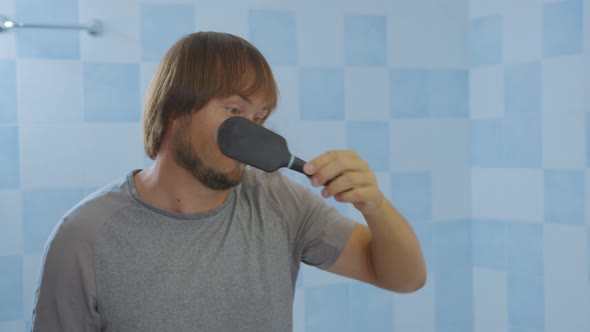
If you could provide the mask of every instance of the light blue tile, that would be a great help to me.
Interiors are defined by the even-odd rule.
[[[507,271],[510,273],[522,273],[537,276],[544,276],[544,249],[543,224],[533,224],[514,222],[508,222],[506,225],[506,239]]]
[[[140,32],[141,40],[141,56],[142,60],[153,61],[160,61],[170,47],[179,39],[195,30],[195,21],[194,6],[190,5],[142,3],[140,9],[140,24],[141,28]]]
[[[554,2],[544,4],[542,25],[543,33],[543,52],[544,56],[560,56],[581,53],[583,49],[583,21],[582,0],[568,0],[564,1]]]
[[[335,285],[305,288],[305,308],[306,332],[344,331],[351,331],[350,317],[349,312],[349,285],[345,284],[341,285]]]
[[[387,122],[347,122],[348,147],[356,151],[362,158],[368,162],[372,170],[376,172],[381,171],[389,171],[389,144],[390,140],[389,131],[389,126]]]
[[[387,42],[386,37],[386,16],[358,15],[345,15],[344,20],[344,26],[345,64],[356,66],[384,66],[386,63]]]
[[[0,127],[0,147],[0,189],[14,189],[19,187],[20,183],[20,173],[19,148],[18,127],[7,126],[5,127]]]
[[[15,61],[0,60],[0,91],[2,92],[0,95],[0,123],[15,123],[17,120],[17,101],[16,82],[16,66]]]
[[[471,20],[469,27],[469,54],[470,64],[473,66],[481,66],[499,64],[502,62],[502,20],[500,15],[492,15]]]
[[[514,328],[530,329],[534,329],[540,331],[544,330],[544,279],[540,277],[527,276],[518,274],[508,274],[508,318],[511,329]]]
[[[23,29],[15,31],[17,43],[17,53],[19,58],[73,59],[80,59],[80,32],[72,30]],[[79,23],[78,10],[78,0],[57,0],[53,1],[35,0],[16,0],[16,17],[21,22],[34,23],[70,24],[74,25]]]
[[[260,50],[270,64],[277,65],[293,65],[297,64],[297,51],[295,13],[290,11],[266,10],[251,10],[249,13],[249,26],[250,42]]]
[[[345,98],[346,120],[354,120],[385,121],[390,119],[390,109],[389,105],[390,99],[390,77],[388,68],[352,67],[345,68]],[[281,92],[282,97],[284,92]]]
[[[506,265],[506,239],[505,222],[493,220],[473,220],[472,230],[473,234],[472,241],[473,239],[473,265],[477,267],[484,267],[494,269],[505,269]]]
[[[392,197],[396,207],[405,218],[411,222],[426,221],[432,220],[432,177],[430,172],[416,171],[418,172],[412,172],[394,173],[392,176]]]
[[[64,215],[67,212],[86,196],[86,189],[56,189],[54,190],[27,190],[23,192],[23,233],[25,253],[37,253],[42,252],[48,238],[54,228]]]
[[[24,320],[23,307],[23,284],[22,280],[23,276],[23,267],[22,256],[0,256],[0,285],[0,321],[20,320]]]
[[[350,317],[352,317],[352,331],[364,332],[367,331],[392,331],[393,327],[393,295],[391,292],[366,284],[360,282],[356,282],[351,285],[350,296]]]
[[[413,229],[419,241],[425,261],[428,273],[430,274],[436,272],[435,265],[435,261],[434,238],[434,224],[430,221],[422,221],[408,220],[412,226]]]
[[[544,203],[545,221],[549,222],[571,224],[584,224],[584,218],[585,176],[584,171],[558,170],[545,170],[544,175]]]
[[[300,108],[302,120],[344,120],[344,70],[339,68],[319,67],[307,67],[300,70],[300,84],[299,88],[300,96]]]
[[[429,73],[425,70],[401,69],[393,69],[390,75],[390,96],[391,118],[419,118],[428,117],[429,95]]]
[[[430,88],[428,93],[429,109],[429,114],[434,117],[468,117],[469,113],[469,95],[468,72],[465,70],[435,70],[430,72],[429,78]]]
[[[588,280],[590,284],[590,228],[589,226],[587,233],[587,248],[588,266]]]
[[[135,64],[114,64],[88,63],[83,67],[84,83],[84,119],[88,122],[122,122],[139,121],[141,116],[140,96],[139,87],[139,65]]]
[[[437,271],[435,278],[435,299],[436,331],[457,331],[462,332],[473,331],[473,288],[472,267],[464,268],[448,269],[441,271]]]
[[[477,167],[512,167],[516,168],[525,167],[541,167],[542,161],[542,148],[541,125],[540,114],[527,114],[523,115],[506,116],[502,119],[476,120],[472,121],[471,126],[471,152],[473,165]]]
[[[443,271],[452,270],[456,270],[460,268],[472,268],[472,243],[472,226],[470,220],[458,220],[454,221],[434,222],[434,233],[435,269],[437,274]]]
[[[541,106],[541,71],[539,62],[513,65],[506,65],[505,70],[504,82],[505,110],[506,114],[529,113],[539,113]]]
[[[505,167],[541,167],[542,163],[542,147],[541,124],[540,114],[526,114],[528,115],[508,116],[504,118],[502,138],[503,140],[502,144],[504,148]]]
[[[301,269],[300,269],[297,276],[296,284],[296,288],[300,288],[303,287],[304,283],[303,277],[304,275]]]

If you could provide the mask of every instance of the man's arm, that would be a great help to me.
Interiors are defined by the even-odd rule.
[[[419,289],[426,283],[426,268],[418,239],[408,222],[384,196],[379,189],[374,175],[365,161],[359,158],[355,151],[331,151],[309,162],[305,167],[306,174],[312,175],[311,181],[314,186],[325,185],[329,180],[334,179],[322,190],[322,196],[327,198],[333,196],[337,201],[352,203],[363,215],[369,227],[360,224],[356,225],[346,245],[335,264],[328,271],[375,285],[382,288],[402,293],[411,292]]]

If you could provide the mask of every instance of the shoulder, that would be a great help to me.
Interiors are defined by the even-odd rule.
[[[82,200],[73,207],[63,216],[54,229],[47,243],[51,246],[59,242],[66,242],[74,244],[92,243],[99,228],[107,221],[120,211],[133,204],[132,197],[128,189],[126,178],[122,178],[107,185],[99,189]]]

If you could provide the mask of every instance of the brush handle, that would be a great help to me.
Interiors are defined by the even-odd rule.
[[[293,161],[289,164],[288,168],[306,175],[309,179],[311,176],[304,173],[303,168],[306,162],[303,160],[295,156],[292,156]],[[334,179],[330,179],[323,185],[325,186],[329,185]]]

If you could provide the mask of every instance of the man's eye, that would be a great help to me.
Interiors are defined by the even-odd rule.
[[[225,108],[231,113],[237,115],[240,113],[240,110],[236,108],[231,107],[227,107],[229,108]]]

